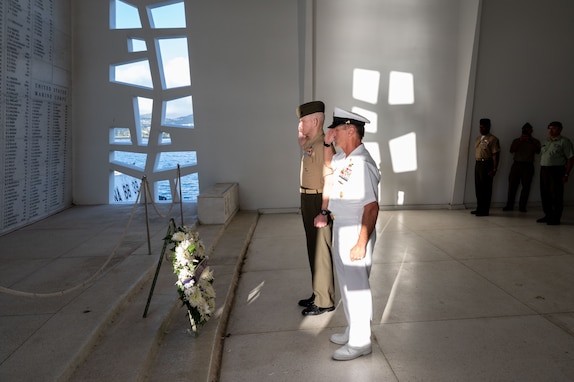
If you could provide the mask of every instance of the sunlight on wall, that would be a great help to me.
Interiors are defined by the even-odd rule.
[[[358,107],[353,107],[351,111],[358,114],[363,116],[371,122],[367,124],[365,126],[365,133],[376,133],[378,129],[378,114],[372,111],[368,110]]]
[[[353,87],[352,94],[355,99],[373,104],[377,104],[378,100],[380,77],[380,72],[372,70],[360,69],[354,69],[353,74]]]
[[[374,70],[360,69],[353,69],[353,98],[357,100],[367,102],[374,105],[378,103],[378,98],[380,78],[380,72]],[[378,129],[378,114],[370,110],[355,106],[350,110],[366,118],[371,122],[365,125],[365,139],[363,139],[364,146],[370,153],[378,168],[380,168],[381,159],[380,146],[378,142],[369,141],[367,135],[376,133]]]
[[[416,134],[413,132],[400,137],[389,140],[389,146],[393,171],[396,173],[400,173],[412,171],[417,171],[417,159],[416,138]]]
[[[404,203],[404,191],[399,190],[397,193],[397,205],[403,205]]]
[[[388,141],[393,172],[400,173],[416,171],[418,167],[417,158],[416,133],[411,133]],[[380,72],[373,70],[355,68],[353,74],[352,95],[354,99],[376,105],[378,101],[378,96],[380,84]],[[388,105],[407,105],[414,104],[414,77],[412,73],[390,71],[389,76]],[[365,125],[365,134],[364,145],[380,168],[381,160],[381,151],[379,142],[370,142],[367,134],[374,134],[378,132],[378,113],[359,107],[354,106],[351,111],[367,118],[371,123]],[[396,201],[397,205],[403,205],[405,200],[405,191],[398,190]]]
[[[371,156],[379,168],[381,161],[380,146],[378,142],[374,142],[364,141],[364,145],[371,155]]]
[[[389,90],[388,101],[389,105],[399,105],[414,104],[414,78],[412,73],[399,72],[391,70],[389,78]]]
[[[194,125],[192,96],[190,92],[191,80],[188,49],[188,40],[181,28],[186,28],[185,7],[184,1],[171,0],[150,4],[150,1],[134,0],[130,1],[110,0],[110,29],[133,29],[127,39],[126,49],[128,53],[137,53],[132,60],[114,63],[109,66],[109,81],[122,86],[130,86],[133,96],[133,124],[129,126],[109,126],[110,158],[110,202],[130,202],[136,199],[140,180],[145,175],[152,185],[155,200],[169,201],[180,193],[175,189],[178,170],[181,170],[183,201],[196,201],[199,189],[196,152],[176,150],[172,137],[177,130],[180,138],[183,130],[192,131]],[[174,29],[172,36],[169,31],[157,32],[156,29]],[[118,38],[126,39],[125,34],[118,34]],[[154,108],[154,103],[161,105],[161,109]],[[184,88],[174,93],[174,88]],[[141,20],[140,15],[148,19]]]

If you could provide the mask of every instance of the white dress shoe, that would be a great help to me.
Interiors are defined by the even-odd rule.
[[[340,345],[346,345],[349,339],[348,333],[344,332],[346,333],[336,333],[330,336],[330,342]]]
[[[366,345],[361,347],[352,347],[347,344],[346,345],[335,351],[332,356],[333,359],[343,361],[352,360],[361,356],[370,354],[372,350],[371,344]]]

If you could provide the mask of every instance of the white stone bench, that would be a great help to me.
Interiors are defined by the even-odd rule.
[[[225,224],[239,209],[238,183],[218,183],[198,195],[198,217],[200,224]]]

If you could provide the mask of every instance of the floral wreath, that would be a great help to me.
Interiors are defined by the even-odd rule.
[[[198,233],[193,231],[189,227],[183,226],[177,228],[176,232],[170,237],[169,236],[165,239],[174,245],[171,252],[172,258],[173,271],[177,276],[177,280],[176,284],[179,296],[183,305],[187,306],[192,332],[197,333],[198,327],[203,326],[209,319],[213,315],[215,306],[215,291],[213,287],[214,278],[213,273],[207,263],[208,258],[205,254],[205,249]]]

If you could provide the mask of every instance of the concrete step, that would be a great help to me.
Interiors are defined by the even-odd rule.
[[[223,342],[226,332],[228,320],[245,255],[258,220],[258,214],[253,212],[249,213],[240,211],[226,228],[225,233],[219,241],[210,259],[210,265],[214,272],[215,278],[214,285],[217,294],[216,301],[216,315],[210,319],[206,325],[201,328],[197,337],[187,332],[190,327],[185,308],[177,309],[172,319],[167,326],[164,337],[156,356],[149,365],[145,381],[217,381],[219,373]]]
[[[111,321],[123,308],[125,304],[137,290],[141,288],[153,274],[157,261],[155,257],[148,255],[147,241],[140,248],[104,273],[95,283],[83,290],[67,304],[54,314],[49,316],[11,355],[2,365],[1,379],[8,381],[65,381],[78,364],[84,359],[96,340],[107,327]],[[158,253],[162,245],[162,239],[166,231],[158,232],[151,236],[152,253]]]
[[[131,292],[124,295],[121,302],[116,302],[120,307],[108,314],[106,324],[100,324],[101,329],[91,335],[92,340],[85,343],[81,355],[68,365],[60,380],[75,381],[122,381],[171,380],[154,377],[163,371],[172,372],[163,365],[159,368],[153,367],[162,356],[161,352],[167,347],[166,336],[169,336],[172,325],[182,325],[181,337],[193,344],[194,337],[185,332],[189,326],[185,310],[181,306],[174,283],[176,278],[172,271],[171,263],[166,259],[162,262],[146,317],[143,316],[158,261],[164,234],[161,238],[157,237],[153,240],[161,244],[153,252],[155,262],[145,274],[142,281],[133,285]],[[237,261],[244,251],[257,220],[257,213],[239,212],[227,226],[219,225],[199,225],[197,229],[210,257],[210,265],[214,268],[217,297],[216,303],[220,306],[216,315],[202,330],[200,336],[210,343],[195,350],[195,354],[209,361],[214,350],[213,342],[216,338],[217,326],[224,323],[224,309],[234,275]],[[120,274],[129,274],[131,265],[128,261],[118,270]],[[197,367],[204,369],[201,373],[209,373],[209,363],[201,362]],[[227,249],[223,249],[224,242],[240,240],[240,244],[226,244]],[[236,237],[232,240],[228,239],[228,232],[237,232]],[[211,329],[214,336],[208,336]],[[188,354],[186,365],[190,363]]]

